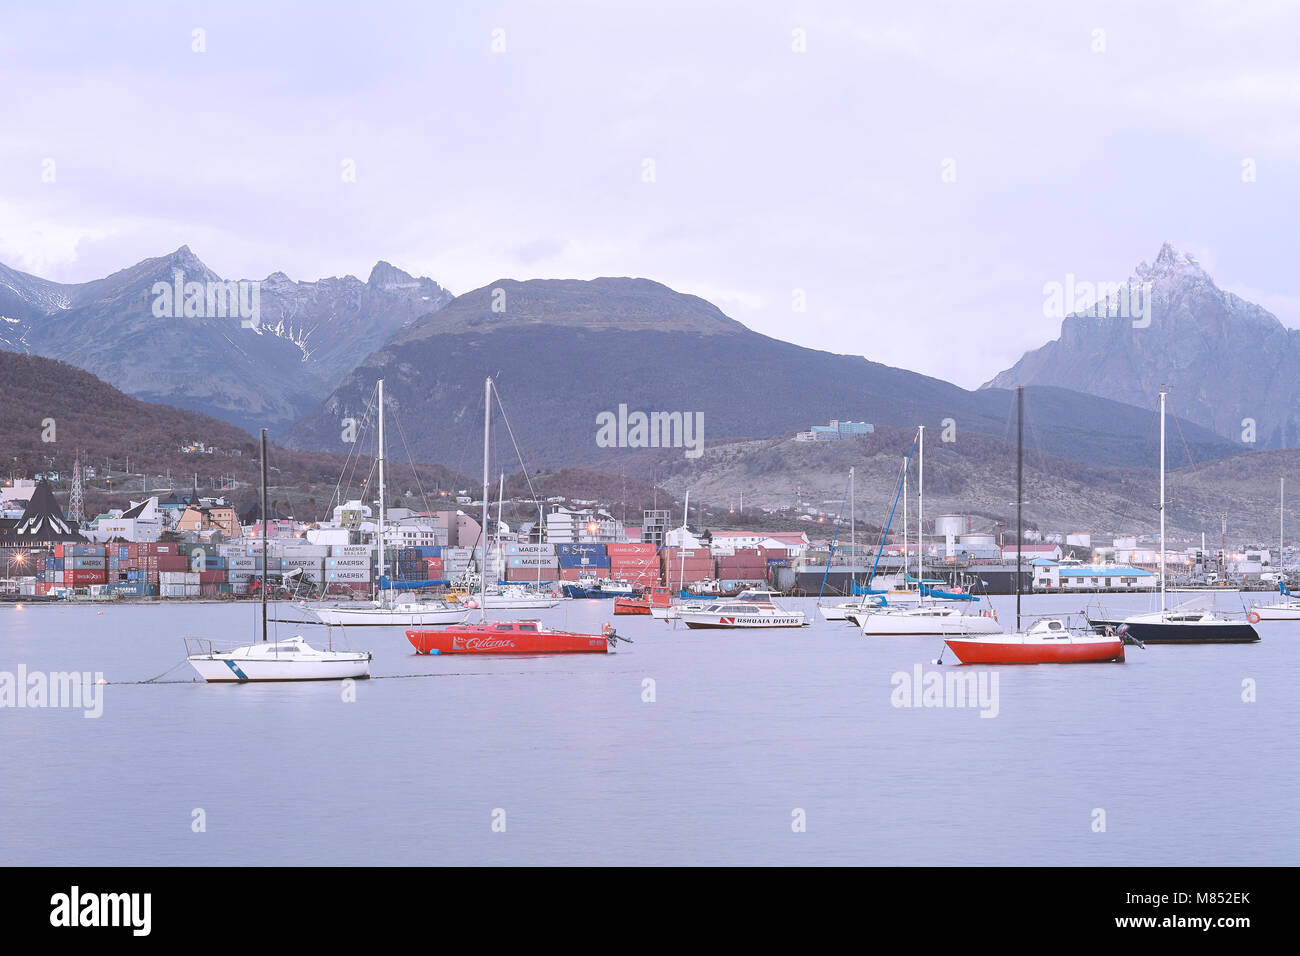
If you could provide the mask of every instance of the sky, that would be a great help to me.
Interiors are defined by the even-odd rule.
[[[1300,198],[1300,4],[1243,0],[1122,3],[641,2],[453,3],[2,2],[0,68],[5,134],[0,139],[0,263],[61,282],[87,281],[185,245],[225,278],[365,276],[380,258],[460,293],[506,278],[642,276],[708,299],[756,331],[809,347],[864,356],[974,388],[1059,333],[1060,319],[1044,307],[1046,283],[1121,281],[1167,241],[1197,257],[1218,283],[1300,328],[1300,271],[1294,239]]]

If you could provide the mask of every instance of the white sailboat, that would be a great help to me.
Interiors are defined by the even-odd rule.
[[[916,606],[891,606],[887,601],[884,606],[866,609],[853,616],[864,636],[950,636],[999,634],[1005,631],[992,608],[973,611],[960,605],[970,601],[969,595],[938,598],[944,603],[937,603],[932,593],[930,603],[926,603],[927,585],[924,573],[924,426],[918,426],[918,525],[917,529],[918,557],[916,592],[918,596]]]
[[[424,626],[460,623],[467,619],[468,611],[462,606],[445,601],[424,599],[408,595],[394,596],[393,589],[379,589],[377,600],[368,603],[358,602],[348,605],[312,605],[305,609],[321,623],[333,626]],[[385,580],[385,544],[384,540],[385,508],[385,460],[383,379],[378,380],[378,448],[379,505],[377,534],[378,550],[378,580]]]
[[[1248,615],[1248,620],[1253,623],[1263,620],[1300,620],[1300,599],[1290,592],[1283,574],[1284,533],[1285,479],[1280,478],[1280,496],[1278,570],[1278,588],[1282,599],[1272,604],[1255,604]]]
[[[299,636],[280,641],[267,641],[267,587],[261,587],[262,642],[220,650],[209,639],[186,637],[187,660],[204,681],[228,683],[362,679],[370,677],[371,654],[364,651],[339,651],[332,648],[318,649]],[[264,575],[267,555],[267,448],[266,429],[261,429],[262,509],[262,551]]]

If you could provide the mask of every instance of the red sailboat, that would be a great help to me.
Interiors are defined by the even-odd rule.
[[[1026,631],[1020,628],[1021,568],[1022,545],[1018,543],[1016,578],[1016,631],[1009,634],[972,635],[947,639],[945,643],[962,664],[1024,664],[1102,662],[1124,662],[1124,637],[1108,632],[1103,634],[1071,630],[1060,619],[1048,618],[1039,620]],[[1017,387],[1018,442],[1017,461],[1017,542],[1023,542],[1022,516],[1023,462],[1023,387]]]
[[[406,636],[418,653],[431,655],[454,654],[606,653],[619,638],[607,623],[599,635],[551,629],[539,621],[509,621],[437,628],[414,628],[406,630]]]
[[[1058,619],[1045,619],[1037,622],[1026,631],[1008,634],[991,634],[947,639],[946,644],[963,664],[1024,664],[1092,662],[1123,662],[1125,658],[1123,638],[1108,634],[1082,633],[1071,631]]]
[[[479,623],[456,625],[444,628],[415,627],[406,630],[406,635],[418,654],[471,654],[606,653],[621,639],[607,622],[599,635],[552,629],[538,621],[507,621],[491,623],[486,621],[486,568],[480,568]],[[488,526],[489,488],[489,450],[493,382],[490,377],[486,379],[485,394],[483,493],[483,519],[481,537],[484,558],[487,552],[485,540]]]

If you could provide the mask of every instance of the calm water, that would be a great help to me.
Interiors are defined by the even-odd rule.
[[[865,639],[851,626],[821,622],[809,601],[789,601],[815,615],[810,629],[756,633],[692,632],[643,618],[616,618],[619,630],[637,642],[613,655],[517,659],[414,656],[400,629],[366,629],[351,636],[352,645],[374,651],[374,675],[434,675],[357,683],[355,702],[343,702],[340,684],[209,686],[198,683],[108,686],[99,720],[72,710],[0,709],[5,784],[0,790],[0,864],[704,864],[1294,864],[1300,854],[1295,734],[1300,721],[1300,624],[1264,623],[1260,645],[1130,648],[1128,664],[989,668],[998,675],[997,717],[983,719],[978,708],[895,708],[891,675],[929,664],[941,648],[937,638]],[[101,671],[110,682],[150,678],[183,659],[183,633],[235,640],[249,634],[253,608],[217,606],[100,607],[0,607],[0,671]],[[569,602],[543,616],[551,623],[597,629],[611,611],[607,602]],[[1025,599],[1035,612],[1080,610],[1083,599],[1054,596]],[[1120,597],[1114,605],[1146,610],[1147,597]],[[1242,681],[1257,683],[1257,703],[1242,702]],[[1106,811],[1106,832],[1092,832],[1094,807]],[[491,831],[495,809],[505,810],[506,833]],[[791,830],[796,807],[806,814],[806,833]],[[206,833],[191,832],[196,808],[206,815]],[[642,702],[644,679],[653,678],[655,702]],[[1014,599],[994,599],[1005,623]],[[189,681],[187,665],[170,676]]]

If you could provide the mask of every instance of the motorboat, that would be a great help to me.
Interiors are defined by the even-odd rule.
[[[632,598],[638,595],[638,589],[628,582],[609,579],[584,577],[575,582],[564,582],[561,587],[563,595],[568,598],[577,599]]]
[[[497,621],[433,629],[419,628],[407,629],[406,635],[417,653],[428,655],[455,654],[506,654],[607,653],[620,638],[608,623],[599,635],[550,628],[539,621]]]
[[[720,600],[697,607],[683,608],[678,616],[690,629],[715,628],[736,629],[743,628],[793,628],[806,626],[808,622],[803,611],[791,611],[779,607],[769,600],[744,600],[738,598]]]

